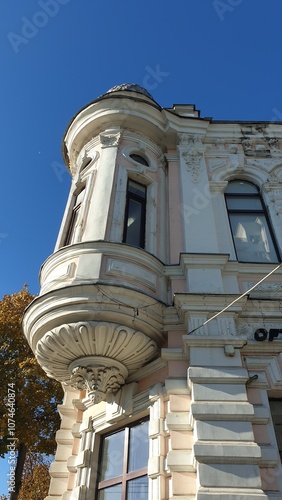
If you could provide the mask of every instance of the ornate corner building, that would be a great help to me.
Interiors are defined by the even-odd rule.
[[[25,334],[40,364],[49,376],[61,381],[65,395],[60,407],[61,427],[57,434],[57,451],[51,470],[50,500],[282,500],[282,287],[281,283],[282,209],[282,123],[217,121],[201,117],[194,105],[175,105],[171,108],[161,108],[147,91],[137,85],[126,84],[115,87],[82,109],[70,122],[63,140],[63,156],[72,177],[72,184],[55,251],[41,267],[41,293],[27,309],[24,319]]]

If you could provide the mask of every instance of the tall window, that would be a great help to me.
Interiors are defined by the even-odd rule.
[[[149,453],[148,428],[148,420],[144,420],[129,426],[103,437],[101,442],[100,457],[100,474],[98,480],[96,500],[147,500],[148,496],[148,485],[147,468]]]
[[[282,459],[282,400],[274,399],[270,400],[269,401],[270,407],[274,429],[276,437],[276,438],[281,461]]]
[[[257,187],[253,184],[249,182],[238,180],[230,181],[225,192],[226,201],[235,248],[238,260],[242,262],[278,262],[278,257],[273,238],[264,208],[262,200]]]
[[[75,199],[70,222],[69,225],[67,235],[66,234],[65,246],[70,245],[76,241],[76,234],[78,218],[85,192],[85,188],[83,186],[83,188],[77,195]]]
[[[145,231],[146,209],[146,187],[139,183],[129,179],[127,187],[127,196],[126,203],[125,218],[123,242],[138,247],[144,248],[145,244]]]

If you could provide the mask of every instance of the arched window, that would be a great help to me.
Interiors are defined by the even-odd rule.
[[[130,158],[136,162],[148,167],[149,165],[147,159],[139,154],[135,153],[131,153],[129,156]]]
[[[278,262],[278,255],[274,240],[260,194],[257,187],[253,184],[249,182],[241,180],[234,180],[229,183],[225,193],[227,207],[235,248],[238,260],[242,262]]]

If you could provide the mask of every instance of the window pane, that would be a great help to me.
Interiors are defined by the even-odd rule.
[[[98,498],[98,500],[121,500],[122,486],[122,484],[118,484],[111,487],[109,487],[99,491]]]
[[[249,262],[277,262],[277,258],[265,217],[264,215],[240,214],[230,214],[230,219],[238,260]]]
[[[238,196],[234,197],[227,197],[226,200],[228,209],[233,210],[263,210],[261,202],[259,198],[260,197],[243,197]]]
[[[130,158],[139,163],[146,166],[149,166],[148,161],[140,155],[133,153],[129,155],[130,157]]]
[[[127,483],[127,495],[126,500],[147,500],[148,498],[148,480],[147,476],[143,476],[136,479],[132,480]]]
[[[241,193],[258,194],[258,190],[256,186],[251,183],[245,181],[241,181],[237,180],[237,181],[230,181],[225,191],[225,193],[241,194]]]
[[[272,416],[272,419],[274,427],[277,443],[280,455],[281,460],[282,458],[282,401],[280,400],[271,400],[269,401],[270,405],[270,408]]]
[[[118,476],[122,475],[123,469],[124,447],[124,430],[119,432],[111,435],[104,438],[103,443],[102,455],[101,466],[101,475],[99,479],[101,481],[107,480]]]
[[[128,190],[129,192],[137,195],[145,199],[146,189],[146,187],[141,184],[136,182],[132,180],[129,180],[128,185]]]
[[[134,471],[148,466],[149,444],[148,431],[149,433],[148,425],[148,421],[145,421],[136,426],[132,427],[130,430],[129,453],[129,457],[128,472]]]
[[[128,201],[128,213],[127,224],[126,239],[126,243],[137,246],[140,246],[140,235],[142,215],[142,209],[143,205],[139,202],[130,198]]]

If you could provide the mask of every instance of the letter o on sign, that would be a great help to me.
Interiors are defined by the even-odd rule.
[[[256,330],[254,336],[255,340],[261,342],[261,341],[265,341],[267,339],[268,333],[266,329],[261,328]]]

